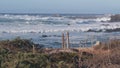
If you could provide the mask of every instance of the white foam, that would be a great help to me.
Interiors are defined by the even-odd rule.
[[[30,32],[34,33],[38,33],[51,32],[56,32],[71,31],[76,31],[78,32],[83,31],[94,30],[99,31],[97,30],[113,29],[120,28],[120,22],[112,22],[114,23],[107,22],[110,20],[110,16],[106,16],[94,18],[84,19],[80,18],[72,19],[62,16],[62,17],[44,16],[45,17],[41,16],[37,16],[23,15],[0,15],[0,18],[10,19],[14,19],[12,20],[16,19],[18,20],[17,22],[15,21],[9,22],[8,20],[9,23],[6,24],[6,22],[1,22],[0,25],[0,32],[9,33],[32,33]],[[26,21],[19,21],[20,20],[23,19]]]
[[[15,33],[31,33],[31,32],[35,33],[39,33],[40,31],[40,33],[49,32],[56,32],[71,31],[78,31],[76,32],[83,31],[87,31],[91,29],[92,30],[98,31],[98,30],[113,29],[120,28],[120,23],[116,22],[117,23],[102,23],[98,22],[100,23],[87,24],[75,25],[68,25],[70,26],[66,25],[53,25],[55,26],[49,25],[39,25],[41,24],[37,25],[22,25],[16,26],[10,25],[8,26],[4,25],[0,25],[0,32]],[[107,25],[109,26],[105,26],[105,24]]]

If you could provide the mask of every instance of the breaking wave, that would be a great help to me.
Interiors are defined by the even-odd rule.
[[[93,30],[96,31],[104,31],[108,29],[113,29],[120,28],[120,23],[118,22],[111,23],[109,22],[110,18],[110,15],[95,15],[93,18],[93,16],[88,18],[88,16],[86,19],[86,15],[84,18],[84,14],[82,17],[74,16],[74,18],[70,18],[70,16],[63,15],[61,16],[44,15],[28,15],[26,14],[22,15],[6,14],[0,14],[0,32],[3,33],[38,33],[51,32],[55,32],[72,31],[79,31],[77,32],[84,31],[82,32],[87,31]]]

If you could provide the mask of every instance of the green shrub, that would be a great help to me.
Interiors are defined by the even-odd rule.
[[[23,52],[28,52],[32,51],[33,45],[35,46],[35,49],[40,51],[40,49],[44,46],[37,44],[33,43],[31,40],[23,39],[22,39],[18,37],[12,40],[6,40],[0,41],[0,47],[3,48],[4,48],[12,52],[16,52],[14,51],[18,52],[20,51]]]

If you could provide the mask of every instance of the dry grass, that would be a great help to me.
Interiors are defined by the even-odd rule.
[[[72,53],[76,53],[78,57],[77,60],[78,61],[75,61],[77,67],[75,68],[120,68],[120,40],[109,40],[109,41],[105,43],[100,43],[102,44],[91,47],[82,48],[68,49],[51,49],[49,50],[48,48],[48,54],[52,54],[55,55],[62,52]],[[45,51],[47,51],[46,49]]]
[[[99,45],[93,46],[93,48],[85,49],[81,49],[85,52],[87,52],[92,54],[94,56],[91,58],[83,61],[81,62],[80,60],[80,64],[82,64],[81,67],[82,68],[120,68],[120,40],[110,40],[109,42],[103,43]]]

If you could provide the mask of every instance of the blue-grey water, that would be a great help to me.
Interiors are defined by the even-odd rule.
[[[17,37],[19,37],[27,39],[31,39],[33,42],[38,43],[42,45],[44,45],[44,47],[60,48],[61,46],[61,37],[62,33],[66,33],[68,30],[70,34],[70,43],[71,47],[79,47],[82,43],[79,42],[88,40],[87,41],[86,45],[89,46],[93,45],[96,41],[102,41],[102,42],[106,41],[111,38],[116,38],[120,39],[120,32],[105,32],[106,29],[113,29],[120,28],[120,22],[109,22],[110,18],[110,15],[106,14],[0,14],[0,40],[13,39]],[[87,32],[90,30],[92,30],[92,32]]]

